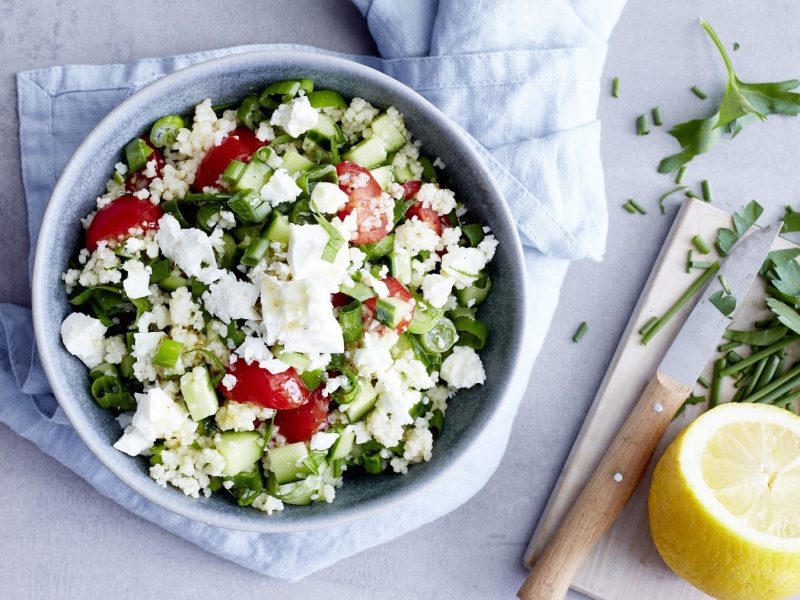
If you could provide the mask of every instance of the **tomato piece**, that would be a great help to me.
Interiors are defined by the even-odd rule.
[[[147,162],[155,160],[155,177],[147,177],[144,173],[146,166],[139,170],[129,175],[125,183],[126,190],[130,192],[135,192],[148,187],[154,178],[162,176],[164,164],[164,160],[161,151],[152,145],[148,138],[142,138],[145,142],[154,152],[148,157]]]
[[[331,301],[334,308],[339,308],[348,304],[353,300],[351,297],[341,292],[337,292],[331,295]]]
[[[247,364],[242,358],[231,365],[227,372],[236,377],[236,382],[231,390],[220,384],[219,389],[223,396],[231,400],[242,402],[248,402],[265,407],[279,410],[294,409],[308,402],[309,392],[293,367],[282,373],[273,374],[259,366],[257,362]]]
[[[398,280],[390,276],[386,276],[382,281],[387,287],[389,292],[389,296],[408,302],[412,301],[412,295]],[[372,297],[363,302],[364,312],[364,320],[368,325],[375,317],[377,298]],[[394,329],[398,333],[402,333],[408,326],[413,317],[414,311],[413,306],[410,312],[406,319],[401,320]]]
[[[351,241],[356,244],[374,243],[384,238],[388,233],[387,229],[392,220],[392,211],[382,205],[382,188],[368,170],[352,162],[346,161],[337,164],[337,171],[340,189],[349,195],[349,203],[337,214],[342,220],[352,212],[356,211],[357,227],[356,237]]]
[[[417,201],[408,208],[405,214],[406,218],[411,219],[415,217],[420,221],[425,223],[433,229],[437,235],[441,236],[445,227],[451,226],[445,218],[440,216],[436,211],[431,208],[424,207],[421,202]]]
[[[251,130],[244,128],[238,128],[233,131],[217,146],[212,147],[205,156],[199,166],[192,187],[194,191],[201,192],[206,187],[217,187],[221,176],[232,161],[237,160],[247,163],[258,149],[269,144],[257,139],[255,135]]]
[[[422,182],[418,180],[410,180],[402,185],[404,192],[404,199],[408,200],[414,198],[419,191],[422,185]]]
[[[313,392],[305,404],[296,409],[278,411],[275,416],[274,424],[278,429],[278,433],[286,438],[287,443],[307,441],[318,431],[327,418],[329,411],[330,398],[322,396],[322,388],[320,387]]]
[[[149,200],[143,200],[131,195],[124,195],[114,200],[96,213],[87,231],[86,238],[86,248],[91,252],[96,249],[100,241],[118,240],[129,236],[129,229],[138,227],[146,230],[157,229],[159,219],[164,215],[160,207],[152,204]]]

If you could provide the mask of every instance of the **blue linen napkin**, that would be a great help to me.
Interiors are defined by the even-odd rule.
[[[596,111],[607,39],[625,0],[606,0],[601,11],[592,0],[538,0],[534,11],[529,0],[478,1],[440,0],[354,0],[366,20],[383,58],[341,55],[382,71],[418,90],[473,136],[476,145],[500,182],[519,226],[526,256],[530,326],[525,335],[530,368],[548,329],[568,261],[585,257],[600,259],[605,243],[606,213]],[[294,581],[343,558],[385,542],[448,513],[469,499],[487,482],[503,455],[516,409],[527,384],[528,370],[511,383],[513,400],[483,429],[470,454],[461,460],[470,477],[457,469],[407,504],[363,520],[323,530],[291,534],[253,534],[212,527],[175,515],[135,494],[99,463],[78,438],[54,399],[36,354],[29,308],[0,303],[0,421],[88,481],[100,493],[141,516],[215,554],[266,575]],[[75,148],[96,123],[124,98],[152,80],[185,66],[227,54],[256,50],[293,49],[334,54],[317,48],[286,45],[258,45],[105,66],[72,65],[19,73],[18,80],[21,153],[32,257],[43,212],[55,180]]]

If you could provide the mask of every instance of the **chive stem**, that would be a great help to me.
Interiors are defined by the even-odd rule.
[[[647,214],[647,211],[635,200],[631,198],[631,199],[628,200],[628,204],[637,212],[643,215]]]
[[[636,212],[636,209],[631,205],[629,201],[625,203],[622,206],[626,211],[632,214]]]
[[[715,274],[720,267],[719,262],[715,262],[696,279],[684,292],[649,331],[643,335],[641,342],[645,346],[656,334]]]
[[[697,381],[698,384],[702,387],[706,389],[710,389],[710,383],[704,376],[700,376]]]
[[[729,351],[740,346],[742,344],[736,341],[732,341],[721,345],[717,348],[719,352],[724,353]]]
[[[654,326],[655,326],[658,321],[658,317],[652,316],[639,330],[640,335],[644,335]]]
[[[649,120],[647,114],[643,114],[638,117],[636,121],[637,133],[640,136],[648,135],[650,133]]]
[[[574,343],[578,343],[586,333],[588,330],[588,325],[584,320],[579,326],[574,334],[572,339]]]
[[[731,375],[740,371],[764,358],[772,355],[789,345],[800,340],[800,335],[793,335],[787,337],[764,349],[751,355],[735,365],[732,365],[723,370],[721,374],[724,377]]]
[[[713,201],[712,191],[711,190],[709,181],[704,179],[701,183],[702,196],[704,201],[710,203]]]
[[[661,214],[665,214],[666,210],[664,203],[667,198],[673,194],[686,189],[686,186],[678,186],[674,188],[663,194],[659,197],[658,204]]]
[[[686,197],[697,200],[701,199],[700,198],[693,190],[690,189],[685,192]]]
[[[800,399],[800,389],[792,392],[779,398],[772,402],[774,406],[782,408],[787,408],[789,404],[790,404],[799,399]]]
[[[710,248],[703,239],[700,235],[697,235],[692,238],[692,243],[696,250],[702,254],[706,255],[710,252]]]
[[[697,86],[692,86],[690,89],[694,95],[703,100],[707,99],[707,94],[701,89]]]
[[[661,113],[659,105],[651,109],[651,113],[653,124],[656,126],[662,126],[663,122]]]
[[[614,77],[612,80],[612,86],[611,91],[612,97],[617,98],[619,97],[619,77]]]
[[[743,400],[749,402],[769,403],[790,391],[800,383],[800,365],[796,365],[784,374],[751,395]]]
[[[677,184],[681,184],[688,168],[684,165],[682,166],[681,166],[677,173],[675,180],[676,185]]]
[[[720,358],[715,361],[711,385],[709,400],[709,408],[713,408],[720,403],[722,392],[722,383],[723,377],[721,373],[725,363],[724,359]]]
[[[769,357],[761,359],[757,362],[747,386],[744,389],[743,396],[746,397],[750,395],[754,390],[759,379],[764,371],[766,365],[769,360]]]

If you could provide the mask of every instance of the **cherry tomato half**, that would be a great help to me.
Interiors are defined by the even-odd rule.
[[[389,292],[389,296],[408,302],[412,301],[412,295],[398,280],[390,276],[386,276],[382,281],[387,287]],[[365,311],[365,321],[368,325],[374,318],[377,302],[377,298],[373,297],[364,301],[363,304]],[[395,328],[395,332],[402,333],[407,328],[413,316],[414,308],[412,307],[407,317],[399,322]]]
[[[86,241],[86,248],[91,252],[95,250],[100,241],[109,240],[115,240],[127,237],[131,228],[141,228],[145,230],[157,229],[159,220],[163,214],[161,208],[153,204],[148,200],[143,200],[131,195],[125,195],[116,199],[98,211],[87,230]]]
[[[323,397],[321,388],[317,388],[311,395],[305,404],[296,409],[278,411],[275,416],[274,424],[278,427],[278,433],[286,438],[287,442],[291,443],[309,440],[319,429],[326,420],[329,410],[330,397]]]
[[[231,365],[227,372],[236,377],[236,383],[231,390],[220,384],[219,391],[228,399],[240,402],[248,402],[265,407],[279,410],[294,409],[306,403],[309,397],[309,392],[293,367],[282,373],[273,374],[259,366],[257,362],[247,364],[242,358]]]
[[[383,190],[368,170],[352,162],[345,161],[337,164],[337,171],[340,189],[349,195],[349,203],[339,212],[338,216],[343,219],[352,212],[356,211],[357,227],[357,233],[355,239],[351,240],[355,244],[373,243],[382,240],[388,233],[387,228],[392,219],[391,211],[387,211],[380,201]]]
[[[217,187],[221,176],[232,161],[237,160],[247,163],[258,149],[268,144],[257,139],[255,135],[251,130],[244,128],[238,128],[233,131],[217,146],[212,147],[205,156],[199,166],[192,187],[194,191],[201,192],[206,187]]]
[[[144,174],[147,165],[141,169],[129,175],[125,183],[127,192],[135,192],[148,187],[154,178],[161,177],[163,173],[164,161],[161,151],[153,146],[150,142],[149,138],[142,138],[145,142],[153,151],[151,155],[147,158],[147,162],[155,160],[155,177],[149,177]]]

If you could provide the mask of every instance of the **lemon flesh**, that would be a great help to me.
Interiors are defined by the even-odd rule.
[[[757,404],[726,404],[707,412],[690,425],[668,448],[655,469],[649,497],[650,526],[655,544],[664,561],[679,575],[704,592],[723,600],[784,598],[800,591],[800,417],[783,409]]]

